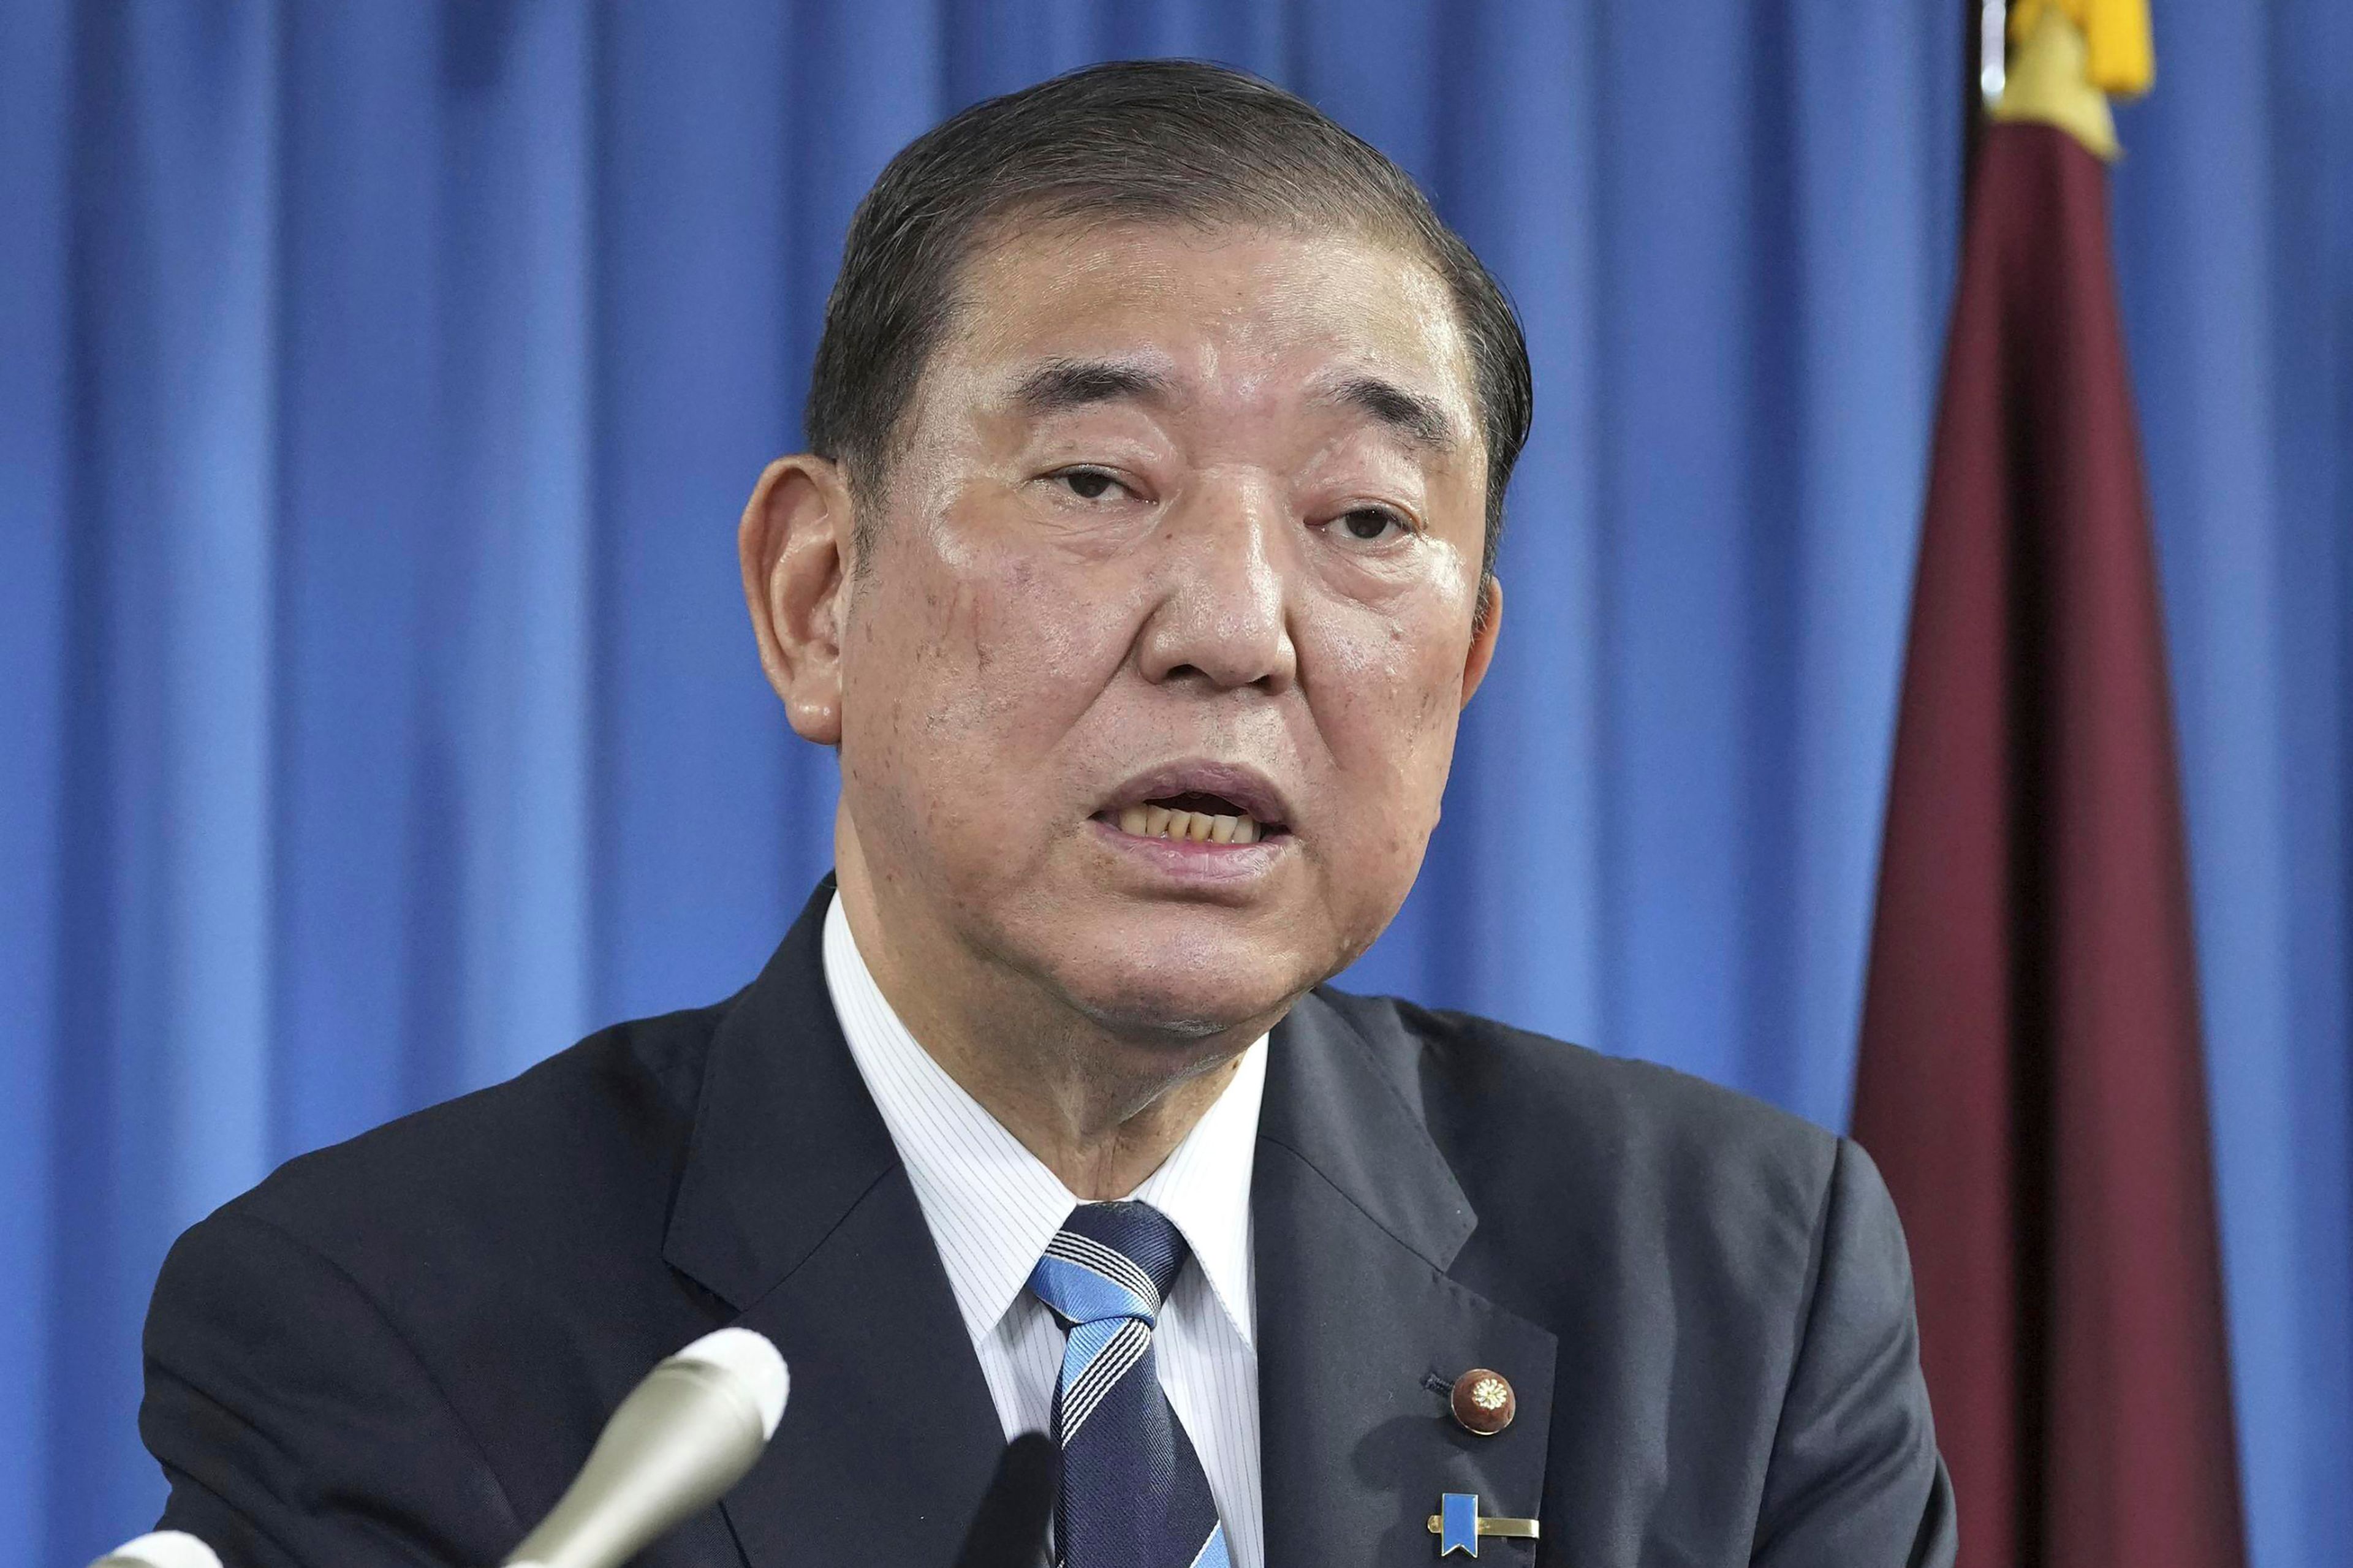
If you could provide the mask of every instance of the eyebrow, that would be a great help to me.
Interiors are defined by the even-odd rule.
[[[1015,399],[1024,411],[1035,416],[1102,403],[1128,400],[1166,401],[1173,387],[1166,375],[1135,363],[1111,360],[1057,359],[1042,363],[1025,375],[1015,390]]]
[[[1442,451],[1461,444],[1454,422],[1438,402],[1376,376],[1359,375],[1342,380],[1326,396],[1328,400],[1358,410],[1420,447]]]

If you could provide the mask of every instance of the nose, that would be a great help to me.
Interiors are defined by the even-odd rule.
[[[1290,688],[1296,677],[1296,656],[1288,619],[1282,565],[1290,518],[1276,499],[1251,487],[1237,485],[1191,498],[1163,519],[1159,554],[1160,592],[1138,640],[1141,672],[1155,684],[1195,680],[1222,691],[1255,687],[1271,693]]]

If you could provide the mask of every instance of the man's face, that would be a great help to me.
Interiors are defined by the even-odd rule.
[[[1393,916],[1418,872],[1449,770],[1459,710],[1485,665],[1486,637],[1475,640],[1485,479],[1469,355],[1443,283],[1427,265],[1385,245],[1343,234],[1124,226],[1016,234],[980,250],[966,270],[959,317],[929,362],[885,495],[861,499],[871,552],[850,578],[841,629],[841,752],[847,818],[883,910],[908,899],[980,963],[1007,966],[1113,1027],[1205,1031],[1267,1016],[1359,954]]]

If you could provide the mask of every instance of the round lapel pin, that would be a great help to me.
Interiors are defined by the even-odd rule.
[[[1501,1374],[1487,1368],[1472,1368],[1455,1381],[1449,1394],[1451,1415],[1462,1428],[1477,1436],[1493,1436],[1508,1427],[1516,1415],[1516,1397],[1509,1382]]]

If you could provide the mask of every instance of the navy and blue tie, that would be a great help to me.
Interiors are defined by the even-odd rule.
[[[1152,1337],[1157,1315],[1188,1253],[1186,1242],[1170,1220],[1145,1203],[1083,1204],[1074,1210],[1030,1275],[1030,1289],[1059,1320],[1069,1337],[1053,1401],[1053,1434],[1064,1458],[1062,1488],[1055,1516],[1056,1563],[1071,1568],[1229,1568],[1226,1541],[1201,1463],[1159,1384]]]

